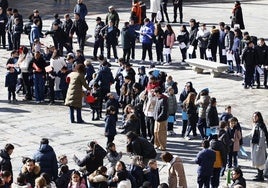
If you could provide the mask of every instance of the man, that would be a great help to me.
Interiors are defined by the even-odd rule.
[[[120,19],[118,14],[115,9],[114,6],[109,6],[109,11],[106,16],[106,22],[105,22],[107,26],[110,22],[111,20],[118,29]]]
[[[79,48],[83,53],[84,49],[86,36],[87,29],[88,31],[88,26],[86,22],[84,21],[86,20],[81,19],[79,13],[75,13],[74,16],[75,21],[74,21],[71,29],[70,32],[69,36],[72,37],[75,31],[75,33],[76,33],[79,46]]]
[[[129,22],[125,22],[124,25],[124,26],[121,31],[121,42],[123,50],[123,56],[124,62],[128,63],[130,59],[130,52],[132,39],[131,34],[129,30]]]
[[[21,172],[21,176],[22,174],[25,178],[27,182],[31,184],[31,187],[34,187],[35,185],[35,179],[40,176],[40,170],[41,170],[39,165],[36,162],[35,164],[35,160],[31,159],[27,159],[25,163],[22,167]]]
[[[3,11],[3,9],[4,8],[0,7],[0,40],[2,43],[3,50],[4,49],[6,49],[6,25],[8,21],[8,19],[6,15]]]
[[[224,43],[226,52],[226,56],[227,64],[229,65],[228,72],[229,73],[234,73],[233,68],[233,64],[232,55],[231,50],[232,52],[232,48],[234,41],[234,33],[228,25],[226,25],[225,28],[225,32],[226,34],[224,40],[225,40]]]
[[[236,167],[232,170],[231,175],[231,176],[233,183],[231,186],[231,188],[233,188],[237,186],[242,186],[240,187],[246,188],[246,181],[244,177],[243,178],[243,173],[241,169],[238,167]]]
[[[263,69],[264,79],[263,84],[266,89],[268,88],[267,84],[268,68],[268,48],[265,42],[264,38],[260,38],[256,47],[257,57],[258,61],[257,63],[259,67],[261,66],[265,67]],[[256,74],[257,88],[261,87],[260,86],[260,75],[258,70],[257,69]]]
[[[218,43],[219,47],[219,51],[220,63],[226,64],[227,62],[226,54],[225,45],[225,38],[226,34],[225,31],[224,27],[225,29],[225,24],[224,22],[220,22],[219,25],[219,39]]]
[[[95,38],[93,54],[93,60],[97,60],[97,54],[98,48],[100,48],[100,52],[103,57],[104,53],[104,42],[103,33],[104,25],[105,27],[103,20],[102,22],[100,17],[97,17],[96,19],[96,23],[94,37]]]
[[[146,51],[148,51],[149,59],[151,64],[153,64],[152,49],[152,37],[154,33],[154,26],[152,22],[150,22],[149,18],[145,18],[144,20],[144,24],[140,29],[139,34],[140,32],[140,41],[142,44],[142,59],[140,63],[143,64],[146,57]]]
[[[166,17],[168,24],[170,22],[169,19],[168,13],[167,12],[167,8],[168,0],[161,0],[161,6],[160,7],[162,19],[161,22],[164,22],[164,13]]]
[[[85,16],[86,16],[88,12],[87,7],[83,2],[83,0],[77,0],[77,3],[74,8],[74,15],[75,13],[79,14],[81,19],[84,20],[85,20]]]
[[[177,9],[179,8],[180,19],[180,23],[184,22],[183,21],[183,11],[182,7],[183,3],[183,0],[173,0],[173,5],[174,19],[172,23],[177,23]]]
[[[67,44],[68,42],[70,46],[70,50],[73,50],[73,45],[72,47],[73,40],[72,42],[72,37],[69,36],[70,31],[73,23],[72,19],[71,19],[69,14],[65,14],[64,17],[65,20],[64,21],[62,27],[63,31],[65,32],[68,37]]]
[[[164,95],[162,94],[162,90],[160,87],[156,87],[154,91],[157,98],[156,105],[155,104],[154,118],[155,122],[154,133],[155,138],[154,139],[154,143],[156,147],[157,148],[162,151],[165,151],[166,149],[167,135],[167,128],[168,110],[168,98]]]
[[[59,50],[59,55],[62,56],[63,54],[63,47],[65,47],[67,51],[67,53],[69,53],[71,52],[71,48],[69,43],[68,42],[68,36],[59,26],[57,22],[54,22],[53,25],[53,30],[49,31],[46,32],[45,35],[51,34],[53,39],[53,44],[54,42],[55,49]]]
[[[9,143],[5,145],[5,148],[0,150],[0,155],[1,159],[0,164],[0,171],[7,171],[11,172],[12,175],[13,173],[11,161],[11,158],[10,157],[13,152],[14,148],[14,145],[13,145]]]
[[[206,28],[206,24],[202,24],[200,29],[198,30],[197,35],[198,44],[200,51],[200,58],[203,59],[207,59],[206,55],[206,51],[208,43],[208,39],[210,34],[210,31]]]
[[[52,181],[53,180],[57,179],[58,174],[58,170],[57,161],[56,155],[53,149],[49,144],[49,140],[46,138],[42,138],[40,142],[40,146],[36,153],[34,155],[33,159],[40,165],[41,169],[40,173],[46,172],[50,177]]]
[[[196,38],[198,30],[198,24],[195,19],[190,19],[189,23],[190,27],[189,38],[189,45],[193,47],[193,51],[189,54],[189,58],[192,59],[192,58],[196,58],[196,52],[197,42],[198,42]]]
[[[8,48],[7,50],[9,51],[13,49],[12,34],[12,17],[13,13],[12,12],[12,8],[8,8],[7,11],[7,15],[8,21],[6,25],[6,31],[8,35]]]
[[[8,0],[1,0],[0,3],[0,7],[2,7],[3,11],[3,12],[5,15],[8,7]]]
[[[197,155],[196,160],[195,158],[195,163],[199,165],[197,171],[198,175],[197,179],[198,187],[201,188],[204,186],[205,188],[209,188],[210,182],[210,178],[213,172],[213,166],[216,159],[216,155],[214,151],[210,149],[209,150],[209,145],[210,145],[208,140],[203,140],[202,144],[203,150],[200,151]]]

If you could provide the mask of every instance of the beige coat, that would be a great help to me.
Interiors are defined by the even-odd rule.
[[[82,74],[77,72],[73,72],[69,74],[68,77],[70,77],[70,81],[69,86],[67,92],[65,103],[65,105],[70,106],[77,108],[82,108],[82,96],[83,92],[82,87],[83,85],[86,89],[90,90],[89,86],[86,83],[86,79],[84,78],[84,74]]]
[[[183,188],[187,188],[187,183],[184,168],[183,164],[182,159],[177,156],[174,156],[173,160],[169,163],[171,163],[171,165],[168,172],[168,179],[169,187],[172,188],[182,187]]]

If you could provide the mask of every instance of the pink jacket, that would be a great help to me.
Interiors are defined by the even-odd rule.
[[[170,47],[171,49],[173,47],[175,40],[175,34],[173,33],[170,35],[166,35],[165,45]]]

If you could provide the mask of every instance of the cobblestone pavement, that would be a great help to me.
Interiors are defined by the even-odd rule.
[[[38,105],[33,102],[26,103],[22,101],[22,96],[18,95],[18,104],[7,104],[7,90],[4,86],[5,64],[10,53],[0,48],[0,71],[1,75],[0,80],[0,129],[2,133],[0,141],[2,147],[8,142],[12,143],[16,146],[12,156],[12,160],[15,177],[20,169],[22,156],[32,156],[39,146],[39,142],[42,137],[48,137],[58,156],[65,153],[69,159],[69,164],[71,168],[77,168],[72,159],[73,154],[84,157],[87,143],[92,140],[97,140],[101,145],[105,146],[106,140],[103,134],[104,132],[103,121],[99,121],[91,122],[91,116],[89,107],[85,106],[82,113],[86,124],[69,124],[68,108],[62,105],[61,101],[57,101],[56,105],[41,104]],[[211,78],[207,71],[203,74],[197,74],[191,70],[191,68],[180,64],[181,56],[177,44],[172,51],[173,64],[170,66],[156,66],[173,76],[178,83],[179,91],[183,89],[185,82],[192,81],[197,91],[201,90],[208,87],[210,91],[210,95],[217,98],[218,103],[218,112],[223,112],[225,106],[231,104],[234,116],[237,116],[243,126],[244,146],[249,155],[249,140],[248,135],[251,129],[251,116],[254,111],[261,111],[266,123],[268,115],[267,90],[263,89],[254,89],[244,90],[242,85],[242,78],[231,75],[223,74],[218,78]],[[181,126],[180,114],[178,113],[177,123],[175,127],[176,136],[168,136],[167,150],[182,157],[184,162],[188,185],[191,188],[196,187],[196,171],[197,165],[194,164],[194,159],[196,155],[201,148],[199,139],[195,139],[187,141],[180,137]],[[198,21],[202,22],[206,21],[209,25],[216,24],[220,21],[230,22],[229,18],[233,3],[208,3],[187,3],[184,8],[184,22],[194,17]],[[268,14],[265,8],[268,4],[268,1],[247,1],[242,4],[246,28],[251,33],[257,36],[267,38],[267,33],[263,26],[268,24]],[[86,19],[89,26],[88,34],[93,34],[95,18],[100,15],[104,20],[107,8],[112,2],[119,11],[121,20],[120,28],[129,16],[129,7],[127,1],[120,1],[116,2],[101,0],[94,4],[90,1],[87,2],[90,11]],[[66,5],[53,4],[55,1],[35,1],[23,0],[23,6],[17,7],[26,12],[31,12],[32,9],[38,8],[42,14],[44,21],[44,31],[50,27],[52,10],[58,10],[61,15],[66,11],[72,12],[73,1]],[[242,168],[249,187],[267,187],[267,181],[261,183],[257,183],[250,181],[257,171],[251,168],[251,161],[248,159],[239,159],[239,164]],[[123,160],[129,162],[129,157],[125,152],[125,147],[126,139],[124,135],[119,134],[115,137],[115,141],[118,151],[124,152]],[[160,172],[161,182],[167,182],[167,165],[159,160],[160,151],[157,156]],[[132,63],[136,71],[141,57],[140,44],[137,44],[136,61]],[[93,39],[89,38],[85,52],[86,57],[91,57],[92,51]],[[47,45],[52,44],[52,38],[48,37],[41,40]],[[22,44],[28,44],[27,36],[22,35]],[[179,24],[173,24],[174,31],[178,34]],[[113,73],[117,69],[117,65],[112,63]],[[225,186],[225,175],[221,179],[221,184]],[[122,50],[119,45],[118,53],[122,56]],[[170,18],[172,15],[172,7],[169,6]],[[93,65],[97,67],[98,63],[93,61]],[[11,1],[11,5],[16,2],[18,1]]]

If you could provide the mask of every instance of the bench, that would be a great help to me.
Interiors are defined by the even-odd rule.
[[[195,72],[199,73],[203,73],[203,70],[209,70],[212,77],[219,77],[222,72],[227,70],[229,66],[225,64],[220,63],[202,59],[195,58],[193,59],[186,59],[186,63],[193,67],[192,68]]]

